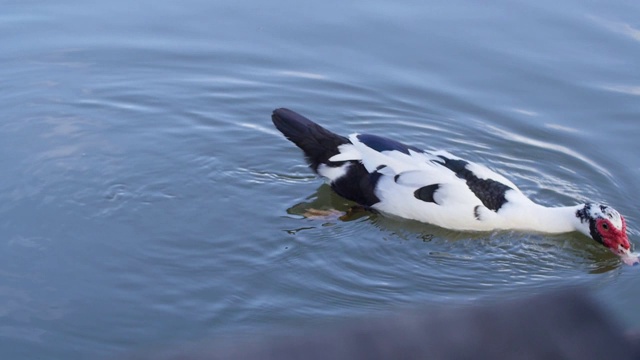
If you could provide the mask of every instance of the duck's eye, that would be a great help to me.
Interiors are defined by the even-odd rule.
[[[602,226],[602,227],[604,230],[608,230],[609,229],[609,225],[607,223],[603,223]]]

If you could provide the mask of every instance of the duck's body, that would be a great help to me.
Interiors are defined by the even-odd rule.
[[[380,212],[436,225],[453,230],[482,231],[501,229],[509,229],[555,233],[578,231],[582,232],[619,254],[628,253],[630,247],[626,234],[626,227],[623,217],[611,207],[597,204],[583,204],[565,207],[546,207],[535,203],[525,196],[513,182],[482,165],[461,159],[445,151],[426,151],[380,136],[364,134],[353,134],[347,138],[333,133],[289,109],[276,109],[272,117],[275,126],[290,140],[303,150],[311,168],[326,179],[339,195]],[[603,224],[605,229],[597,228]]]
[[[574,215],[580,206],[549,208],[534,203],[521,192],[516,185],[504,177],[481,165],[461,159],[445,151],[424,151],[403,145],[394,141],[373,135],[355,134],[348,137],[351,143],[339,146],[340,153],[329,160],[348,161],[338,168],[344,168],[345,183],[357,180],[349,177],[349,168],[363,166],[368,174],[366,181],[370,183],[365,189],[370,189],[378,201],[367,205],[380,212],[456,230],[484,231],[498,229],[536,230],[551,233],[573,232],[576,224],[559,220],[568,218],[564,214]],[[327,171],[330,166],[319,168],[319,174],[325,176],[333,184],[340,185],[339,178],[328,177],[342,174],[334,169]],[[571,216],[578,223],[578,218]]]

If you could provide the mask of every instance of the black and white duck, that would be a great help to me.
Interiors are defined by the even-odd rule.
[[[640,262],[637,254],[633,253],[628,239],[625,219],[619,212],[606,204],[588,203],[569,206],[549,207],[535,203],[523,194],[513,182],[484,166],[460,158],[446,151],[426,151],[382,136],[355,133],[347,137],[335,134],[290,109],[280,108],[273,111],[272,118],[275,127],[302,150],[312,170],[326,179],[337,194],[375,211],[439,226],[448,229],[464,231],[516,230],[555,233],[580,232],[609,249],[629,265],[636,265]]]

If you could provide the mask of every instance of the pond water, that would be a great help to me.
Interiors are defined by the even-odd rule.
[[[546,205],[568,205],[589,200],[610,203],[628,219],[631,241],[640,247],[640,209],[637,205],[640,173],[640,3],[636,1],[341,1],[303,2],[287,0],[261,1],[6,1],[0,15],[0,166],[0,356],[4,359],[59,359],[102,358],[227,336],[240,337],[425,304],[486,302],[576,286],[587,286],[625,328],[639,328],[640,269],[626,266],[594,242],[578,234],[548,235],[502,232],[471,235],[367,213],[346,220],[304,218],[306,208],[347,210],[352,204],[332,193],[304,164],[301,152],[274,130],[269,116],[276,107],[290,107],[342,135],[358,131],[386,135],[423,148],[445,149],[507,175],[531,198]]]

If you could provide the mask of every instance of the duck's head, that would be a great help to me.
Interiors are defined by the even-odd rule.
[[[638,265],[640,261],[637,254],[632,253],[630,243],[628,238],[625,219],[614,209],[606,205],[591,203],[587,203],[576,212],[576,216],[580,221],[579,231],[590,237],[607,248],[615,254],[621,257],[624,262],[630,265]]]

